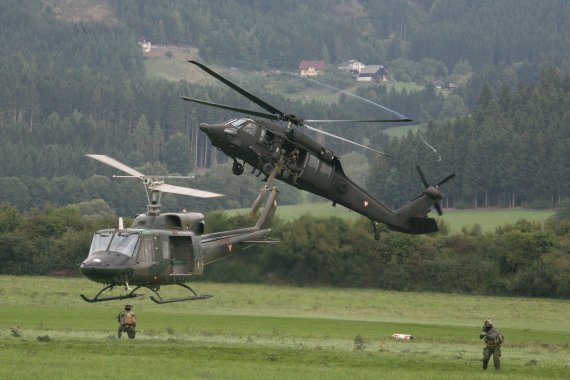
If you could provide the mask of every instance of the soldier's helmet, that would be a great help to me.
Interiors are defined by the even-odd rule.
[[[132,307],[132,305],[130,304],[126,304],[125,307],[125,309],[130,310]]]
[[[492,327],[493,325],[492,320],[490,319],[486,319],[484,322],[484,326],[487,327]]]

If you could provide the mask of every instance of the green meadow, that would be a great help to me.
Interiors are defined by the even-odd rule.
[[[446,209],[441,217],[449,227],[452,232],[458,233],[464,228],[469,228],[476,224],[480,225],[483,232],[493,232],[496,227],[507,224],[512,224],[518,220],[523,219],[533,221],[542,222],[554,214],[554,210],[516,209]],[[317,203],[290,205],[280,205],[275,214],[285,221],[291,221],[302,215],[308,215],[325,218],[332,217],[337,217],[345,220],[349,220],[362,217],[360,215],[345,208],[339,205],[332,207],[330,202],[321,202]],[[228,211],[230,215],[237,213],[247,213],[250,209],[241,209]],[[435,211],[429,215],[436,217]]]
[[[131,300],[138,319],[137,339],[116,339],[116,316],[126,301],[89,304],[78,298],[81,293],[92,295],[98,291],[98,285],[80,278],[27,277],[0,276],[0,379],[44,378],[49,379],[174,379],[371,379],[388,378],[415,379],[483,379],[495,376],[506,379],[569,378],[570,372],[570,302],[566,300],[488,297],[448,294],[399,292],[365,289],[301,288],[294,287],[196,282],[195,289],[215,296],[208,300],[162,305],[156,305],[146,297]],[[505,336],[501,372],[481,370],[482,342],[477,338],[483,319],[492,317]],[[412,334],[416,339],[406,342],[396,341],[390,336],[394,333]],[[163,287],[164,296],[173,296],[183,290],[178,287]]]

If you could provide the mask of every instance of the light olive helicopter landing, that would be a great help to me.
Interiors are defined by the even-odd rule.
[[[98,302],[138,297],[143,295],[135,293],[139,288],[148,288],[158,297],[149,297],[158,304],[183,301],[205,299],[212,296],[198,294],[189,286],[185,284],[192,278],[203,274],[204,266],[254,244],[271,244],[277,242],[266,239],[271,230],[271,224],[277,205],[277,188],[264,187],[260,192],[259,197],[268,197],[255,225],[251,227],[208,234],[204,234],[205,228],[204,215],[196,212],[168,213],[160,213],[160,199],[163,192],[206,198],[223,196],[219,194],[189,188],[165,184],[164,179],[170,177],[147,176],[108,156],[87,154],[87,156],[125,172],[132,178],[139,178],[144,184],[148,201],[147,212],[136,216],[130,228],[124,228],[120,219],[119,228],[99,230],[94,234],[88,257],[80,264],[80,272],[88,279],[105,285],[94,298],[81,295],[86,302]],[[160,296],[159,290],[162,285],[178,285],[190,291],[191,295],[178,298],[165,299]],[[117,286],[124,286],[128,293],[115,296],[101,296],[104,292],[113,290]]]
[[[411,120],[393,111],[388,110],[399,117],[395,119],[351,120],[307,120],[292,114],[286,114],[235,84],[206,66],[196,61],[188,61],[267,111],[263,112],[249,110],[187,97],[183,97],[184,100],[253,116],[261,119],[242,118],[230,120],[222,124],[201,124],[200,129],[205,132],[213,145],[233,159],[232,171],[236,175],[242,175],[246,163],[250,165],[256,175],[264,174],[269,184],[274,177],[288,184],[331,200],[333,205],[340,204],[370,219],[376,240],[381,239],[377,227],[378,223],[384,223],[392,230],[413,234],[421,234],[439,231],[435,220],[427,216],[433,206],[441,216],[442,212],[439,202],[444,196],[439,187],[452,178],[454,174],[448,176],[435,185],[430,185],[419,167],[416,168],[425,187],[421,194],[398,209],[393,210],[373,197],[349,178],[343,171],[340,158],[329,149],[305,133],[305,129],[339,139],[380,154],[386,155],[374,149],[310,126],[306,123],[371,122],[410,122]],[[254,210],[260,205],[261,199],[259,196],[252,206]]]

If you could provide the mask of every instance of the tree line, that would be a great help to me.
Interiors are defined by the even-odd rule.
[[[290,222],[276,221],[272,234],[280,243],[269,246],[256,246],[205,268],[204,280],[229,282],[251,282],[305,286],[357,287],[415,291],[453,292],[470,294],[503,295],[562,298],[570,298],[570,257],[568,250],[570,239],[570,224],[567,207],[545,223],[531,222],[523,220],[499,227],[492,233],[482,233],[479,226],[464,228],[462,232],[451,234],[443,222],[439,220],[441,232],[429,235],[415,236],[383,230],[380,242],[373,240],[369,222],[364,218],[349,222],[336,218],[316,218],[306,215]],[[79,275],[78,265],[88,254],[91,236],[97,229],[116,227],[117,218],[97,202],[85,202],[64,207],[49,206],[22,213],[9,204],[0,204],[0,274],[21,275]],[[225,230],[255,223],[250,217],[243,215],[230,217],[221,211],[207,214],[206,223],[209,230]]]
[[[425,131],[390,140],[385,150],[395,156],[396,160],[375,160],[372,165],[368,184],[371,191],[382,199],[396,193],[394,200],[399,204],[408,199],[404,196],[417,187],[413,179],[416,165],[421,162],[433,184],[450,173],[455,173],[459,176],[448,184],[445,205],[457,207],[555,207],[570,197],[569,143],[570,139],[570,115],[567,110],[569,106],[570,76],[553,70],[545,72],[537,83],[530,85],[521,85],[515,89],[505,87],[495,93],[485,86],[479,97],[477,106],[470,115],[445,123],[430,123]]]

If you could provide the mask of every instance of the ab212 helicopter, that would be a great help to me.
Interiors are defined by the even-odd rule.
[[[340,204],[371,219],[375,239],[379,240],[380,236],[377,225],[384,222],[391,230],[413,234],[423,234],[439,231],[435,220],[427,216],[433,205],[440,216],[442,212],[439,202],[444,196],[439,187],[452,178],[454,174],[448,176],[435,185],[430,185],[419,167],[417,169],[425,188],[421,194],[398,209],[393,210],[373,197],[344,174],[339,157],[329,149],[306,134],[301,127],[360,146],[380,154],[385,154],[371,148],[310,126],[306,123],[363,122],[411,122],[409,118],[362,120],[305,120],[293,114],[286,114],[235,84],[201,63],[191,60],[190,62],[267,111],[263,112],[249,110],[182,96],[184,100],[250,115],[262,119],[243,118],[233,119],[221,124],[201,124],[200,129],[205,132],[213,145],[233,159],[232,171],[236,175],[242,175],[246,163],[253,167],[252,173],[259,175],[263,173],[269,183],[276,178],[300,189],[305,190],[331,200],[333,206]],[[261,200],[259,196],[251,207],[254,211],[259,207]]]
[[[196,212],[168,213],[160,213],[160,199],[163,192],[206,198],[222,196],[221,194],[165,184],[164,179],[170,177],[147,176],[108,156],[87,154],[87,156],[127,173],[129,177],[139,178],[143,183],[147,194],[148,204],[146,213],[136,216],[130,228],[124,228],[120,219],[118,228],[101,230],[94,233],[88,257],[80,264],[80,271],[85,278],[105,285],[94,298],[81,295],[86,302],[98,302],[131,298],[142,296],[134,292],[141,288],[148,288],[158,297],[149,297],[158,304],[183,301],[205,299],[212,296],[198,294],[189,286],[185,284],[194,276],[203,275],[204,266],[254,244],[263,243],[269,244],[277,242],[265,239],[271,230],[271,224],[277,205],[277,188],[264,187],[260,192],[260,199],[264,194],[268,198],[254,227],[204,234],[205,228],[204,215]],[[165,299],[160,296],[159,291],[161,285],[178,285],[190,291],[192,295],[184,297]],[[106,291],[111,291],[118,286],[123,286],[128,290],[127,294],[115,296],[101,296]]]

